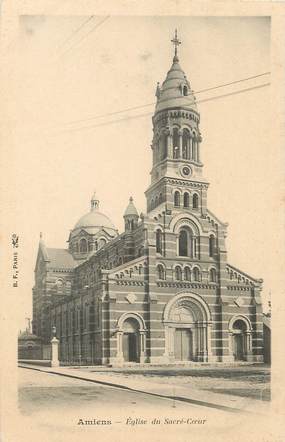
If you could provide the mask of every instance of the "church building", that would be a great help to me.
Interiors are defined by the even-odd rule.
[[[169,364],[193,362],[229,362],[240,361],[263,362],[263,331],[261,293],[262,280],[254,278],[228,263],[226,245],[227,225],[211,212],[207,205],[208,182],[203,176],[201,152],[200,116],[191,86],[179,62],[177,51],[179,43],[176,32],[173,40],[175,51],[172,65],[163,83],[156,88],[156,103],[153,119],[152,160],[151,182],[145,193],[147,206],[146,213],[139,215],[131,196],[124,214],[125,231],[120,234],[110,219],[101,212],[96,194],[92,197],[90,211],[79,219],[69,235],[67,249],[48,248],[40,238],[35,274],[35,285],[33,289],[33,334],[41,338],[43,345],[49,345],[53,329],[59,341],[59,355],[62,364],[94,364],[111,365],[134,364]]]

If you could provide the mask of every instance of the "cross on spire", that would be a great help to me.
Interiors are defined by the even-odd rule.
[[[173,61],[174,59],[174,61],[178,61],[177,50],[178,47],[181,43],[182,42],[178,39],[177,34],[177,29],[175,29],[175,33],[174,37],[171,41],[173,44],[175,48],[175,53]]]

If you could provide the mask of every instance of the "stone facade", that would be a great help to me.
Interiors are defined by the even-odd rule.
[[[263,328],[261,299],[260,295],[262,280],[254,278],[227,263],[226,238],[227,224],[220,221],[207,207],[207,192],[209,184],[204,178],[200,152],[201,136],[199,129],[200,116],[190,84],[181,68],[176,51],[173,63],[162,86],[158,85],[156,93],[157,102],[153,120],[153,136],[152,145],[153,163],[150,186],[146,191],[147,213],[139,216],[131,198],[124,215],[125,229],[120,235],[109,219],[99,211],[99,201],[93,196],[90,212],[81,218],[70,234],[68,250],[48,249],[41,238],[35,273],[35,284],[33,298],[33,331],[47,344],[50,340],[52,327],[56,326],[61,362],[92,364],[152,363],[164,364],[192,361],[202,362],[263,361]]]

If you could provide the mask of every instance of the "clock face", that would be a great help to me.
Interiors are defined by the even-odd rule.
[[[191,174],[191,168],[187,166],[184,166],[181,171],[182,173],[182,175],[186,176],[190,176]]]

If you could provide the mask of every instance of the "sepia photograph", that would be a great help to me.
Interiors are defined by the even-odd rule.
[[[271,310],[280,291],[274,263],[280,238],[272,233],[276,215],[273,190],[279,179],[277,172],[281,159],[272,134],[272,21],[269,15],[239,15],[225,16],[84,14],[80,15],[23,14],[18,17],[16,38],[11,44],[17,59],[16,88],[16,119],[11,156],[14,160],[13,186],[9,190],[14,216],[9,235],[11,258],[9,280],[15,301],[14,320],[17,336],[13,344],[17,362],[17,411],[28,441],[28,431],[49,432],[51,440],[90,440],[124,440],[134,430],[141,441],[150,436],[155,440],[219,440],[220,431],[231,431],[231,441],[240,440],[234,428],[251,429],[254,421],[264,425],[271,408]],[[253,435],[247,440],[277,442],[279,438]]]

